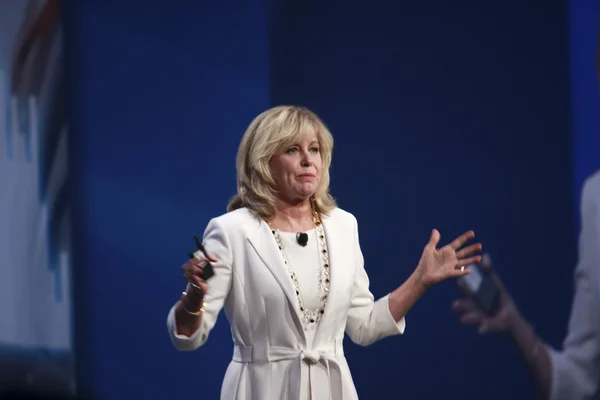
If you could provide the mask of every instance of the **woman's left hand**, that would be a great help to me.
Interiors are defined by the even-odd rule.
[[[474,231],[468,231],[456,238],[449,244],[439,249],[437,248],[440,238],[440,234],[435,228],[432,232],[430,240],[425,247],[418,265],[416,271],[418,279],[425,287],[429,287],[442,281],[449,278],[464,276],[471,272],[466,268],[462,268],[481,261],[481,255],[473,255],[483,249],[480,243],[473,244],[463,248],[464,245],[475,236]]]

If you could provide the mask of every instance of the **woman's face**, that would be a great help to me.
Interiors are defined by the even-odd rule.
[[[297,143],[287,148],[280,154],[273,156],[269,163],[279,196],[284,200],[290,202],[302,201],[310,198],[316,191],[321,181],[322,165],[319,143],[315,134],[311,134],[306,136]]]

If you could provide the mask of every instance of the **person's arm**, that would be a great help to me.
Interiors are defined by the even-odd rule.
[[[463,248],[466,243],[474,237],[474,232],[470,231],[464,233],[442,248],[438,249],[440,234],[436,229],[432,230],[430,239],[424,249],[417,267],[408,279],[394,291],[375,302],[368,288],[370,282],[364,269],[364,262],[359,243],[356,219],[354,222],[356,259],[358,260],[354,287],[346,330],[354,342],[363,345],[367,345],[384,337],[404,332],[405,326],[405,316],[428,287],[450,278],[455,278],[469,274],[468,269],[460,268],[480,261],[481,257],[473,254],[481,250],[481,243],[473,244]]]
[[[597,330],[598,316],[593,314],[597,309],[597,298],[592,288],[592,282],[586,272],[578,268],[575,275],[576,287],[576,292],[572,307],[567,338],[565,339],[562,352],[555,349],[544,343],[538,338],[530,324],[522,318],[517,321],[511,331],[511,337],[518,349],[521,356],[533,378],[536,388],[542,399],[563,400],[574,400],[592,398],[598,391],[598,382],[600,375],[597,359],[600,355]]]
[[[175,330],[177,335],[189,337],[193,335],[197,331],[201,324],[203,315],[205,311],[205,301],[204,294],[195,288],[190,284],[188,284],[180,299],[175,306]]]
[[[532,326],[523,318],[519,317],[510,332],[511,338],[518,349],[519,353],[527,368],[533,377],[537,391],[543,399],[548,399],[551,387],[552,373],[552,364],[549,352],[547,348],[537,336]]]
[[[409,278],[400,286],[389,295],[389,310],[395,321],[400,321],[425,292],[427,287],[420,280],[417,273],[413,272]]]
[[[529,323],[518,315],[509,332],[534,380],[539,393],[543,399],[562,400],[576,400],[592,398],[598,393],[598,384],[600,380],[600,338],[598,330],[600,314],[598,286],[600,262],[600,246],[598,205],[600,198],[600,175],[596,179],[598,185],[594,188],[587,183],[583,189],[581,212],[582,229],[580,237],[578,265],[575,272],[575,294],[571,310],[568,333],[563,345],[563,351],[558,351],[545,344],[537,337]]]
[[[208,290],[204,297],[189,285],[184,296],[171,309],[167,318],[167,327],[169,335],[175,347],[179,350],[195,350],[206,342],[229,293],[231,285],[232,271],[232,257],[230,244],[225,230],[218,223],[215,218],[209,222],[205,232],[203,243],[208,252],[214,255],[217,261],[212,263],[215,275],[208,280]],[[205,308],[197,315],[190,314],[201,310],[201,306]]]

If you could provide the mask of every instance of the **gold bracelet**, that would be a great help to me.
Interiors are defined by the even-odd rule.
[[[185,306],[184,302],[182,300],[181,303],[182,307],[185,312],[191,315],[196,316],[200,316],[204,313],[206,306],[205,298],[202,299],[202,304],[201,309],[195,312],[188,310]],[[184,297],[187,296],[187,292],[182,292],[182,293]]]

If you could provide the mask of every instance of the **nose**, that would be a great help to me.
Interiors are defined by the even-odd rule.
[[[301,165],[305,167],[311,166],[312,162],[311,156],[309,151],[302,151]]]

